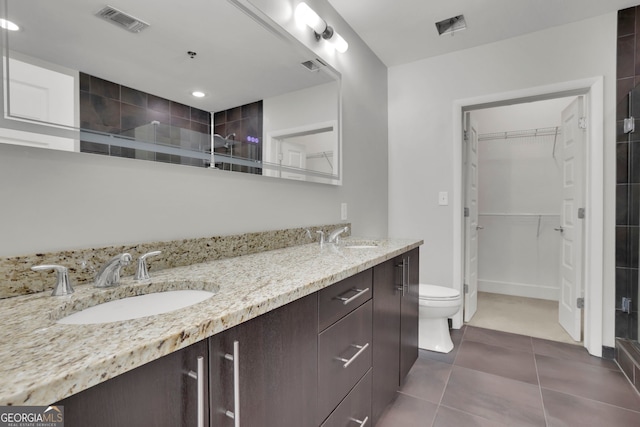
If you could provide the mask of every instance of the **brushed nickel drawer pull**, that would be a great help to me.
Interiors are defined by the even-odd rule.
[[[188,376],[192,378],[197,380],[197,427],[204,427],[205,400],[204,395],[204,357],[200,355],[197,359],[197,372],[191,371],[188,372]]]
[[[357,292],[356,294],[349,298],[344,298],[346,297],[340,296],[336,297],[336,299],[343,301],[343,305],[346,305],[364,294],[369,291],[369,288],[361,289],[353,288],[346,292],[345,293],[345,294],[349,292]]]
[[[353,418],[350,419],[360,425],[360,427],[366,426],[365,425],[368,421],[368,416],[363,419],[365,420],[360,420]]]
[[[369,343],[367,343],[363,346],[353,344],[352,346],[358,349],[359,349],[358,352],[349,359],[338,357],[336,359],[342,362],[345,362],[342,368],[346,368],[369,347]]]
[[[240,427],[240,398],[239,359],[239,342],[234,340],[233,347],[233,354],[225,354],[224,358],[229,361],[233,361],[234,371],[234,412],[228,410],[224,413],[227,417],[234,420],[234,427]]]

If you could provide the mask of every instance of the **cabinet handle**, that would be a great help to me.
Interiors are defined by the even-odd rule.
[[[364,427],[365,425],[368,421],[368,416],[363,419],[365,420],[360,420],[353,418],[350,419],[360,425],[360,427]]]
[[[358,293],[349,298],[344,298],[346,297],[340,296],[336,297],[336,299],[343,301],[343,305],[346,305],[364,294],[369,291],[369,288],[361,289],[353,288],[348,291],[344,293],[346,293],[354,291]]]
[[[197,359],[197,372],[191,371],[188,372],[188,376],[197,380],[197,427],[204,427],[205,403],[205,393],[204,386],[205,388],[204,375],[204,357],[200,356]]]
[[[358,352],[349,359],[338,357],[336,359],[342,362],[345,362],[342,368],[346,368],[369,347],[369,343],[367,343],[363,346],[357,345],[351,345],[354,347],[359,349]]]
[[[239,341],[234,341],[233,350],[233,354],[225,354],[225,359],[228,360],[233,361],[234,369],[234,412],[227,410],[225,413],[226,416],[234,420],[234,427],[240,427],[240,391],[239,368]]]
[[[406,261],[406,290],[408,293],[409,288],[410,276],[410,256],[407,256]],[[405,294],[403,290],[403,292],[403,297]]]

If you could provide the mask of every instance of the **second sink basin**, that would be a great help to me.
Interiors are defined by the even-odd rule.
[[[99,324],[134,319],[166,313],[196,304],[214,296],[214,293],[203,290],[176,290],[172,291],[158,292],[114,300],[90,307],[62,318],[56,321],[61,324]]]

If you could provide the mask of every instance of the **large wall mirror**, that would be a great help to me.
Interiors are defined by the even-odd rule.
[[[15,31],[3,29],[4,112],[0,125],[0,142],[76,152],[140,159],[331,184],[340,184],[340,77],[338,73],[253,6],[249,0],[193,0],[161,5],[155,0],[1,0],[3,17],[20,27]]]

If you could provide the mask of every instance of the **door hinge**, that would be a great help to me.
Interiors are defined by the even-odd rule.
[[[580,309],[584,309],[584,298],[582,297],[578,298],[577,299],[577,308]]]
[[[468,217],[470,216],[470,212],[468,207],[465,207],[464,210],[464,217]]]
[[[577,214],[579,219],[584,219],[585,217],[585,208],[579,208]]]
[[[468,284],[464,284],[463,286],[464,290],[464,293],[467,294],[469,293],[469,286]]]
[[[587,118],[585,117],[580,117],[578,121],[578,127],[581,129],[587,129]]]
[[[466,129],[465,131],[464,129],[463,134],[464,141],[468,141],[469,137],[468,135],[468,131]]]
[[[630,118],[625,118],[624,121],[623,125],[624,133],[633,133],[635,130],[635,121],[634,117],[628,117]]]

